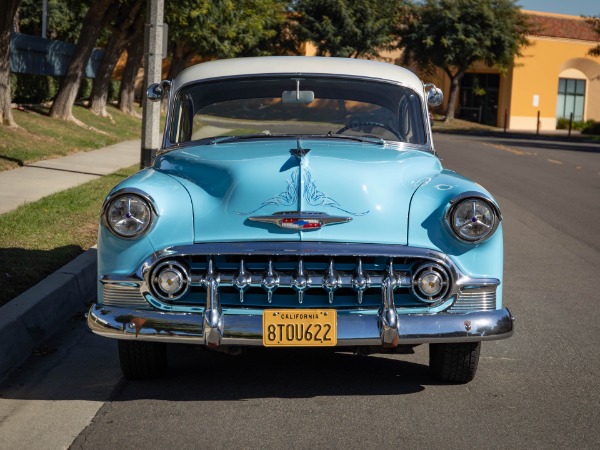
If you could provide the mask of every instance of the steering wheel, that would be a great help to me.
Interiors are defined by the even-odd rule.
[[[396,130],[389,126],[383,123],[367,121],[360,121],[356,122],[353,122],[346,125],[335,132],[335,134],[341,134],[350,129],[360,126],[369,126],[374,127],[372,126],[383,128],[391,133],[400,140],[404,140],[402,136]]]

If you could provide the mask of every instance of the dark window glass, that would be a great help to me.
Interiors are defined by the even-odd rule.
[[[559,81],[556,114],[557,118],[564,118],[569,119],[572,113],[574,121],[584,121],[585,87],[586,80],[560,78]]]

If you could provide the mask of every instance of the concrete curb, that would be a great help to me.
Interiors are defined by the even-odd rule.
[[[96,289],[97,253],[96,248],[92,248],[76,258],[48,277],[4,306],[0,308],[0,380],[5,377],[10,370],[15,367],[29,356],[34,348],[39,345],[54,332],[73,315],[87,306],[88,302],[96,298]]]

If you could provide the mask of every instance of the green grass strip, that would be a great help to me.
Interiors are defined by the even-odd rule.
[[[0,307],[12,299],[37,283],[89,248],[96,244],[100,208],[104,199],[112,187],[139,169],[136,165],[67,190],[51,195],[32,203],[26,204],[13,211],[0,215]]]

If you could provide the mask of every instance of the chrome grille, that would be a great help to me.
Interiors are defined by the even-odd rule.
[[[453,305],[449,308],[450,312],[462,313],[478,311],[487,311],[496,309],[496,285],[492,285],[490,286],[470,286],[462,287],[459,292],[456,300]]]
[[[150,307],[141,293],[139,285],[126,285],[114,283],[103,283],[103,304],[109,306],[134,307],[137,309],[150,309]]]
[[[372,307],[381,305],[382,290],[390,287],[398,307],[419,307],[430,306],[417,298],[412,291],[412,277],[414,269],[426,261],[421,258],[399,257],[394,258],[373,256],[283,255],[229,255],[189,255],[178,260],[189,268],[190,292],[180,300],[174,300],[173,304],[184,305],[205,304],[208,281],[217,284],[220,301],[223,306],[272,307],[325,307],[329,305],[340,308],[361,306]],[[151,270],[149,277],[154,276]]]

